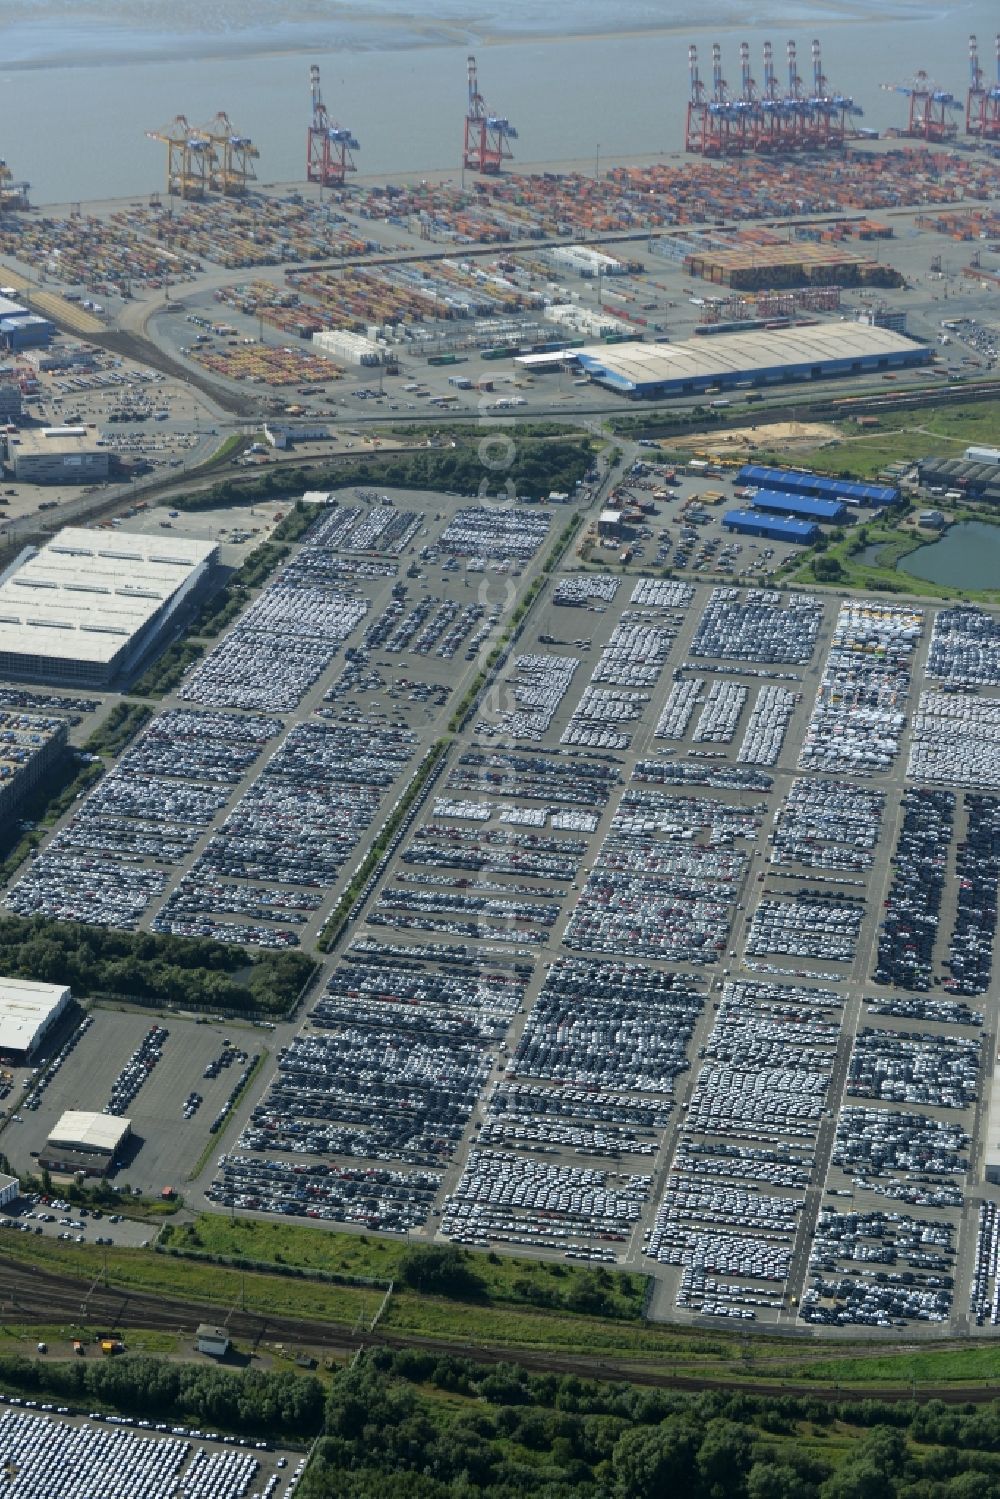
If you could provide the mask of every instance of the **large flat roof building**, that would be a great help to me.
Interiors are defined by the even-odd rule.
[[[835,323],[827,325],[725,334],[709,340],[694,339],[674,344],[650,344],[636,341],[607,346],[588,346],[576,351],[579,364],[596,381],[624,395],[641,398],[698,395],[710,390],[817,379],[925,364],[932,357],[930,349],[890,330],[853,323]]]
[[[987,1124],[983,1155],[984,1173],[985,1181],[993,1185],[1000,1185],[1000,1063],[993,1071],[988,1101]]]
[[[66,986],[5,977],[0,979],[0,1056],[7,1061],[22,1063],[30,1060],[46,1035],[71,1002],[71,990]]]
[[[0,674],[14,678],[106,687],[136,664],[182,603],[209,573],[219,553],[213,542],[176,537],[165,538],[128,533],[113,535],[81,528],[64,528],[39,552],[30,555],[0,583]]]
[[[15,478],[21,482],[63,484],[88,483],[107,477],[109,470],[109,453],[106,447],[98,446],[98,434],[86,428],[59,427],[23,430],[8,442],[8,457]]]
[[[104,1175],[110,1169],[131,1133],[131,1121],[125,1118],[88,1111],[69,1110],[63,1114],[52,1131],[39,1157],[40,1165],[46,1168],[73,1172],[82,1171],[90,1175]]]

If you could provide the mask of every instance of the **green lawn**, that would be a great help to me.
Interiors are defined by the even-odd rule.
[[[405,1242],[368,1235],[352,1235],[294,1225],[229,1219],[221,1215],[202,1214],[193,1225],[169,1225],[160,1241],[166,1246],[311,1269],[339,1275],[363,1277],[386,1283],[399,1280],[400,1261],[408,1247]],[[468,1266],[483,1283],[483,1300],[495,1302],[532,1303],[548,1295],[562,1303],[588,1274],[582,1267],[474,1252],[467,1254]],[[645,1276],[612,1274],[610,1294],[615,1316],[634,1321],[640,1316],[645,1289]]]
[[[865,479],[874,477],[883,469],[895,462],[911,462],[934,453],[959,458],[965,446],[972,444],[1000,446],[1000,390],[997,400],[971,403],[965,405],[919,407],[878,416],[878,427],[862,427],[852,420],[839,424],[842,439],[794,455],[795,466]],[[785,463],[788,455],[775,453],[759,457],[759,461]],[[766,428],[761,427],[761,442],[767,441]]]
[[[1000,1381],[1000,1349],[984,1343],[973,1347],[936,1350],[930,1349],[897,1354],[821,1358],[801,1366],[790,1366],[772,1371],[780,1377],[795,1377],[804,1380],[844,1385],[859,1384],[905,1385],[912,1382],[931,1383]]]

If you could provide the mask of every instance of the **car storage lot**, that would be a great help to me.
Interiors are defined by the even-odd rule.
[[[654,1269],[654,1315],[871,1326],[965,1323],[982,1181],[983,1089],[995,984],[988,960],[998,890],[989,781],[992,668],[981,653],[992,632],[953,618],[937,652],[951,692],[925,670],[936,607],[809,595],[689,577],[643,579],[595,551],[593,572],[558,571],[365,896],[364,906],[311,993],[307,1018],[274,1034],[260,1079],[187,1196],[218,1207]],[[319,847],[344,816],[292,817],[290,840],[255,850],[252,818],[273,839],[275,797],[307,764],[311,796],[331,745],[339,776],[399,746],[398,769],[367,818],[375,825],[440,729],[448,698],[475,671],[518,569],[528,578],[543,552],[538,509],[505,518],[458,500],[345,496],[355,515],[329,513],[319,548],[296,548],[298,584],[365,599],[368,609],[292,708],[271,708],[281,726],[193,839],[141,919],[238,922],[310,944],[358,852],[336,856],[314,885]],[[171,1074],[174,1022],[170,1038],[129,1114],[163,1121],[163,1149],[137,1158],[144,1184],[174,1181],[179,1148],[197,1160],[213,1108],[201,1063]],[[945,807],[939,779],[906,781],[908,765],[932,766],[974,725],[968,784]],[[990,1323],[998,1236],[985,1216],[976,1274]],[[248,710],[189,695],[164,707],[244,718]],[[185,787],[208,785],[189,746]],[[192,1121],[179,1117],[192,1088],[207,1099]],[[339,790],[352,817],[362,798],[348,777]],[[965,687],[955,674],[972,653],[976,672]],[[967,1011],[925,1009],[967,997]],[[76,1076],[88,1035],[62,1076]],[[107,1069],[108,1085],[137,1039]],[[919,704],[920,760],[911,758]]]
[[[213,1495],[220,1499],[292,1499],[302,1464],[301,1455],[246,1438],[239,1439],[139,1418],[110,1417],[94,1412],[5,1396],[0,1401],[0,1457],[11,1477],[10,1493],[20,1499],[74,1499],[85,1492],[121,1493],[125,1483],[131,1499],[157,1499],[165,1493]]]
[[[876,957],[905,810],[901,792],[934,611],[722,588],[563,574],[549,590],[372,893],[348,942],[327,968],[322,993],[208,1188],[214,1204],[656,1270],[656,1315],[813,1322],[824,1327],[963,1324],[969,1299],[959,1226],[971,1221],[966,1176],[975,1164],[983,1056],[978,1029],[961,1009],[877,1017],[861,1007],[890,1001],[899,986],[874,984]],[[958,902],[946,895],[931,955],[932,995],[945,1003]],[[967,828],[963,809],[931,856],[951,869]],[[894,1079],[873,1097],[873,1071]],[[901,921],[911,915],[910,893],[899,895]],[[825,1254],[809,1256],[817,1226]]]

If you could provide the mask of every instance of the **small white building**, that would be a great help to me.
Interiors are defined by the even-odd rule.
[[[20,1184],[18,1178],[0,1173],[0,1208],[6,1207],[20,1195]]]
[[[200,1324],[197,1329],[196,1338],[196,1347],[197,1351],[212,1357],[222,1358],[228,1352],[231,1342],[228,1332],[225,1328],[209,1324]]]

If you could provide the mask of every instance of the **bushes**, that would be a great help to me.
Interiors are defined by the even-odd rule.
[[[191,664],[203,654],[203,646],[190,641],[178,641],[169,647],[143,674],[132,686],[131,693],[136,696],[157,698],[165,695],[176,687]]]
[[[409,1247],[402,1256],[399,1263],[400,1278],[408,1287],[424,1294],[438,1295],[460,1299],[471,1299],[484,1294],[485,1286],[460,1249],[452,1244]]]
[[[551,441],[519,435],[511,467],[496,475],[483,464],[475,440],[466,446],[422,450],[408,453],[360,455],[309,469],[274,467],[249,482],[228,479],[197,492],[177,497],[172,501],[178,509],[191,511],[226,507],[298,494],[307,488],[328,489],[371,484],[439,492],[451,490],[470,495],[478,494],[484,477],[495,487],[509,482],[517,492],[543,500],[551,490],[571,491],[590,467],[593,441],[581,436]]]
[[[145,705],[120,702],[114,706],[106,719],[88,739],[83,747],[86,752],[114,756],[120,754],[152,716],[152,709]]]

